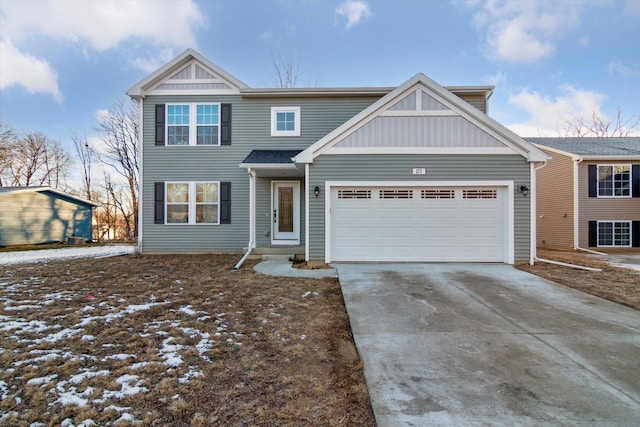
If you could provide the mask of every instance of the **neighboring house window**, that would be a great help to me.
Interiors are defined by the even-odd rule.
[[[219,182],[166,182],[166,224],[219,224]]]
[[[300,136],[300,107],[271,107],[271,136]]]
[[[631,197],[631,165],[597,165],[597,181],[598,197]]]
[[[598,221],[598,235],[597,246],[602,247],[631,247],[631,229],[632,221]]]
[[[220,145],[220,104],[167,104],[166,130],[167,136],[166,145]]]

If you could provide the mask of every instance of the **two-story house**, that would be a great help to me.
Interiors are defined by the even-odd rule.
[[[539,246],[566,249],[627,249],[640,248],[640,137],[621,138],[527,138],[550,156],[549,163],[538,171],[537,216],[537,238]]]
[[[193,252],[248,251],[261,254],[284,250],[312,261],[404,261],[532,262],[535,250],[535,166],[547,160],[547,155],[485,114],[493,87],[481,86],[444,87],[420,73],[395,88],[315,88],[297,89],[251,88],[198,53],[189,49],[130,89],[127,94],[139,102],[142,134],[139,245],[142,252]]]

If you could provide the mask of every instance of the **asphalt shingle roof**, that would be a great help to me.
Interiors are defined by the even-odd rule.
[[[303,150],[253,150],[243,161],[242,163],[251,164],[290,164],[294,163],[290,160]]]
[[[560,150],[578,155],[585,156],[638,156],[640,159],[640,137],[551,137],[549,138],[524,138],[529,142]]]

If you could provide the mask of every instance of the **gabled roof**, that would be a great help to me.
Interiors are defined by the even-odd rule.
[[[581,157],[584,159],[596,159],[619,158],[640,159],[640,137],[550,137],[546,138],[525,138],[529,141],[543,148],[548,148]]]
[[[460,98],[422,73],[418,73],[413,77],[325,136],[294,158],[297,163],[312,163],[316,157],[376,117],[417,87],[419,87],[443,100],[453,111],[494,137],[516,153],[520,154],[530,162],[540,162],[548,160],[548,156],[536,147]]]
[[[32,192],[47,193],[51,193],[66,199],[70,201],[94,207],[98,207],[102,206],[101,204],[64,192],[48,186],[21,186],[17,187],[0,187],[0,197],[4,195],[9,195]]]
[[[147,91],[161,81],[179,70],[191,61],[195,60],[205,66],[230,85],[238,89],[244,89],[249,87],[247,85],[194,50],[192,49],[186,49],[183,53],[142,80],[128,90],[127,94],[133,98],[144,97]]]

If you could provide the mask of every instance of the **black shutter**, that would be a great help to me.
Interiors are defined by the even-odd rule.
[[[589,165],[588,168],[589,196],[590,197],[597,197],[597,165]]]
[[[155,104],[155,146],[161,146],[165,145],[165,104]]]
[[[588,243],[589,247],[595,247],[597,246],[598,236],[598,232],[597,221],[589,221],[589,241]]]
[[[220,224],[231,224],[231,182],[220,182]]]
[[[154,224],[164,224],[164,193],[165,187],[164,182],[155,182],[155,194],[154,199],[155,203]]]
[[[231,123],[232,111],[231,104],[221,104],[221,145],[231,145]]]
[[[632,221],[632,246],[635,247],[640,247],[640,221]]]
[[[640,197],[640,164],[633,164],[631,170],[632,193],[632,197]]]

